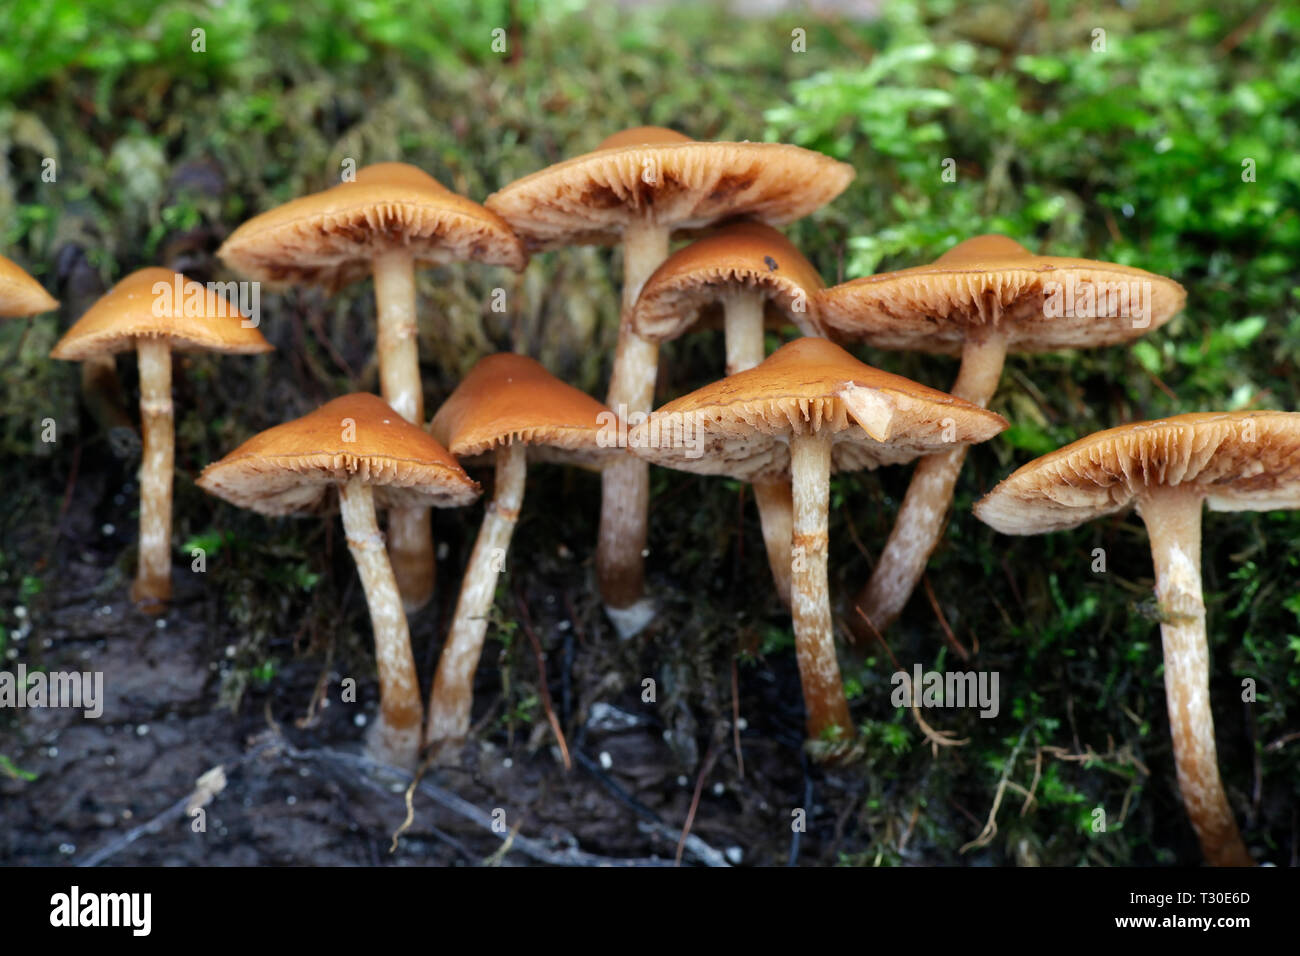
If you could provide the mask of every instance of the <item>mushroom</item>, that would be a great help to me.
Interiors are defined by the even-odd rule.
[[[656,344],[677,338],[694,325],[706,308],[720,303],[723,314],[727,376],[752,368],[764,360],[765,309],[776,313],[779,319],[794,323],[804,335],[815,336],[822,332],[816,313],[817,295],[824,285],[815,269],[781,233],[760,222],[742,222],[729,225],[671,255],[647,280],[628,320],[636,334]],[[788,607],[790,600],[790,555],[792,524],[792,502],[789,482],[779,481],[753,485],[769,562],[780,598]]]
[[[58,307],[58,302],[50,296],[37,281],[13,261],[0,254],[0,318],[11,318],[28,316],[50,311]]]
[[[529,460],[598,466],[614,455],[627,455],[607,439],[611,412],[598,401],[557,379],[532,358],[503,352],[482,359],[444,403],[429,426],[434,436],[460,459],[495,463],[495,487],[465,574],[451,629],[440,657],[431,695],[427,727],[427,742],[439,745],[463,740],[469,729],[474,675],[481,654],[498,576],[503,567],[524,495],[526,465]]]
[[[256,435],[204,470],[197,483],[207,492],[236,505],[267,515],[318,514],[330,511],[337,504],[369,608],[373,632],[380,689],[380,719],[369,730],[368,751],[377,759],[406,769],[414,765],[419,753],[423,712],[406,617],[394,575],[376,520],[376,503],[387,508],[458,507],[471,503],[479,494],[479,486],[467,476],[453,457],[426,431],[406,421],[380,398],[364,392],[334,399],[309,414]]]
[[[451,192],[419,168],[390,161],[361,168],[352,181],[292,201],[243,223],[225,242],[217,254],[235,271],[269,283],[320,284],[333,291],[373,274],[378,326],[377,347],[381,392],[386,402],[409,422],[424,424],[423,391],[418,362],[415,267],[474,260],[521,270],[528,260],[521,244],[502,219],[475,202]],[[395,574],[408,612],[424,606],[433,592],[435,569],[429,514],[425,508],[388,514],[389,545]]]
[[[171,350],[199,349],[232,354],[255,354],[271,351],[272,347],[238,307],[214,291],[169,269],[146,268],[128,275],[103,296],[68,330],[51,352],[52,358],[75,361],[132,350],[137,352],[143,449],[140,471],[140,513],[138,566],[130,597],[147,613],[162,613],[171,593],[171,563],[170,558],[174,456],[174,424],[171,361]]]
[[[516,181],[488,198],[485,204],[508,221],[533,252],[570,244],[622,244],[624,269],[620,330],[606,404],[631,426],[652,409],[658,359],[658,346],[635,333],[629,315],[648,277],[667,257],[672,232],[699,229],[729,218],[747,216],[772,224],[784,224],[811,213],[840,194],[854,175],[850,166],[796,146],[766,143],[697,142],[669,129],[639,126],[606,139],[593,152],[560,163]],[[649,484],[647,464],[630,456],[614,460],[604,469],[597,566],[600,589],[612,621],[625,637],[636,632],[648,621],[650,609],[642,602]]]
[[[1219,776],[1209,691],[1209,665],[1201,575],[1201,515],[1203,502],[1216,511],[1300,509],[1300,413],[1254,412],[1188,414],[1101,431],[1033,461],[1010,475],[974,506],[976,517],[1003,534],[1028,535],[1067,529],[1133,506],[1149,532],[1160,609],[1166,695],[1178,782],[1187,811],[1208,863],[1218,866],[1254,865],[1239,834]]]
[[[1034,255],[1006,236],[984,235],[958,244],[930,265],[861,278],[826,290],[821,301],[822,317],[831,334],[861,340],[874,347],[961,355],[961,366],[951,393],[984,407],[994,395],[1008,351],[1033,352],[1110,345],[1134,339],[1163,325],[1182,308],[1186,293],[1178,283],[1139,269],[1089,260]],[[899,614],[920,578],[940,536],[967,448],[959,447],[919,462],[888,540],[871,577],[855,599],[877,632],[885,630]]]
[[[822,338],[801,338],[781,348],[755,368],[733,375],[662,406],[628,436],[633,452],[657,464],[702,474],[723,475],[746,481],[788,479],[792,483],[794,515],[791,585],[793,627],[810,737],[834,756],[854,734],[835,653],[827,577],[829,477],[832,473],[907,462],[959,442],[985,441],[1008,425],[1002,417],[957,398],[863,364],[840,347]]]

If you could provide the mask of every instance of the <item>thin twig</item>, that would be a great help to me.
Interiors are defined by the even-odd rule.
[[[718,749],[715,745],[711,745],[707,753],[696,782],[692,799],[675,854],[675,865],[680,867],[686,841],[690,834],[701,797],[704,784],[716,761],[718,753]]]
[[[922,581],[927,597],[944,633],[947,642],[961,658],[964,662],[970,660],[970,654],[958,641],[941,609],[928,576],[923,574]]]
[[[744,779],[744,763],[741,745],[740,730],[740,709],[738,683],[738,664],[737,657],[733,654],[731,664],[731,683],[733,718],[732,722],[734,751],[738,768],[738,775],[740,779]]]
[[[573,768],[565,736],[555,713],[549,689],[544,654],[536,634],[532,626],[531,617],[521,593],[516,589],[515,599],[519,612],[522,627],[533,648],[539,673],[539,692],[547,718],[558,742],[566,772]]]

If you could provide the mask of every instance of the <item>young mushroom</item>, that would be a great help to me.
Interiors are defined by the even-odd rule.
[[[12,318],[28,316],[50,311],[58,307],[58,302],[31,276],[13,261],[0,254],[0,318]]]
[[[290,202],[243,223],[224,243],[217,254],[235,271],[270,284],[322,284],[332,291],[373,274],[378,327],[377,348],[381,392],[386,402],[408,421],[424,425],[423,391],[418,358],[415,267],[474,261],[521,270],[528,262],[523,246],[500,217],[474,202],[449,191],[425,172],[409,164],[390,162],[362,167],[354,180]],[[429,511],[421,508],[388,515],[389,549],[407,611],[422,608],[433,592],[435,569]]]
[[[795,324],[805,336],[822,335],[816,312],[817,295],[824,285],[815,269],[779,231],[759,222],[739,222],[722,228],[672,254],[647,280],[631,312],[630,325],[641,338],[657,343],[675,339],[694,326],[708,307],[722,306],[726,353],[725,374],[730,375],[755,367],[765,358],[764,330],[767,313],[774,312],[780,320]],[[790,554],[792,527],[792,493],[786,481],[755,483],[754,492],[768,558],[780,599],[788,606],[790,599]]]
[[[258,354],[273,348],[237,307],[215,292],[166,268],[146,268],[128,275],[100,299],[64,334],[50,354],[56,359],[83,361],[98,356],[134,350],[138,361],[143,450],[140,471],[140,513],[138,566],[130,597],[146,613],[162,613],[171,593],[171,537],[174,458],[174,426],[171,351],[198,349],[231,354]]]
[[[487,198],[486,205],[507,220],[533,252],[571,244],[622,244],[624,269],[620,328],[607,399],[608,406],[631,426],[652,409],[659,347],[633,330],[630,313],[647,279],[667,257],[670,237],[675,231],[699,229],[727,219],[746,216],[778,226],[805,216],[838,196],[854,176],[850,166],[808,150],[785,144],[738,142],[697,142],[663,127],[638,127],[608,138],[593,151],[522,178]],[[636,633],[653,613],[643,599],[649,477],[646,464],[630,456],[609,463],[603,473],[601,520],[597,553],[598,582],[609,616],[624,637]]]
[[[495,486],[465,574],[451,629],[440,656],[429,707],[426,741],[441,746],[463,740],[468,732],[472,704],[473,678],[482,651],[499,573],[503,567],[524,495],[526,465],[529,460],[600,466],[612,456],[628,454],[613,441],[613,414],[595,399],[557,379],[532,358],[503,352],[481,360],[439,409],[430,426],[433,435],[460,459],[495,463]]]
[[[701,474],[724,475],[746,481],[789,479],[793,489],[794,524],[791,581],[791,603],[797,656],[806,710],[808,734],[825,757],[838,754],[854,733],[836,659],[827,579],[829,474],[900,463],[961,443],[987,440],[1007,427],[1004,419],[975,405],[861,363],[840,347],[821,338],[803,338],[784,346],[755,368],[726,378],[664,405],[628,436],[633,452],[661,465]]]
[[[861,278],[826,290],[820,303],[823,320],[831,335],[860,340],[874,347],[961,355],[961,366],[951,394],[985,407],[995,394],[1007,352],[1034,352],[1110,345],[1134,339],[1163,325],[1183,307],[1186,291],[1174,281],[1135,268],[1088,260],[1034,255],[1006,236],[985,235],[960,243],[930,265]],[[898,615],[919,580],[938,541],[967,449],[962,446],[918,462],[893,528],[873,574],[854,601],[877,631],[884,631]]]
[[[320,514],[338,506],[371,616],[380,689],[380,718],[369,731],[368,752],[377,759],[406,769],[414,766],[420,749],[423,715],[407,620],[376,516],[376,508],[455,507],[467,505],[479,495],[479,489],[449,453],[422,429],[406,421],[376,395],[357,393],[335,399],[307,415],[259,433],[202,472],[197,484],[210,494],[265,515]]]
[[[1101,431],[1033,461],[1017,470],[974,506],[976,517],[1003,534],[1028,535],[1067,529],[1133,506],[1148,530],[1156,578],[1156,593],[1160,608],[1166,697],[1178,781],[1183,801],[1207,862],[1216,866],[1248,866],[1254,864],[1240,836],[1219,775],[1209,690],[1209,665],[1201,575],[1201,519],[1203,503],[1216,511],[1263,511],[1300,508],[1300,413],[1270,412],[1190,413]]]

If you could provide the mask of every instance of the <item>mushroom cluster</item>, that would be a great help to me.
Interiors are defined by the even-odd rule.
[[[595,583],[614,631],[629,638],[653,623],[657,606],[644,587],[650,464],[752,483],[776,593],[790,610],[810,753],[821,762],[851,758],[857,734],[839,668],[828,569],[830,475],[916,462],[912,482],[880,559],[847,620],[879,636],[899,615],[939,541],[966,453],[1009,426],[990,409],[1008,353],[1116,345],[1159,328],[1182,308],[1186,295],[1179,283],[1128,266],[1034,254],[1006,236],[979,236],[958,244],[932,264],[825,287],[817,270],[776,227],[814,213],[849,186],[854,170],[817,153],[781,143],[698,142],[672,130],[639,126],[606,139],[595,150],[524,177],[478,203],[453,193],[418,168],[400,162],[366,166],[348,181],[255,216],[230,234],[218,255],[234,271],[258,282],[338,288],[370,276],[374,285],[378,392],[345,395],[252,437],[203,471],[196,484],[218,499],[271,516],[340,514],[370,613],[381,701],[367,744],[374,757],[413,768],[423,752],[442,760],[470,734],[474,679],[532,463],[576,464],[599,471],[602,485]],[[1167,699],[1178,780],[1191,823],[1211,864],[1250,864],[1217,768],[1200,570],[1200,507],[1226,510],[1300,508],[1300,412],[1192,414],[1106,430],[1023,466],[975,505],[975,516],[1005,534],[1039,534],[1133,507],[1148,527],[1162,618]],[[471,262],[523,270],[532,254],[582,244],[620,245],[623,271],[617,344],[604,403],[557,378],[531,357],[504,353],[483,357],[425,423],[415,268]],[[251,318],[222,295],[167,269],[150,268],[126,276],[67,331],[52,353],[58,359],[105,362],[122,350],[138,355],[142,442],[138,568],[131,595],[143,610],[158,614],[170,599],[173,438],[171,351],[190,348],[249,355],[272,349]],[[428,603],[435,581],[430,509],[470,505],[481,490],[465,469],[492,468],[491,492],[427,697],[422,694],[406,616]],[[698,327],[721,325],[725,343],[721,378],[655,408],[660,345]],[[843,343],[961,356],[960,370],[950,394],[864,364]],[[29,275],[0,256],[0,316],[31,315],[57,305]],[[1062,288],[1111,300],[1060,309]],[[798,334],[768,356],[767,331]]]

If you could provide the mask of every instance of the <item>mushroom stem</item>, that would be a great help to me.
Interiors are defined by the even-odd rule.
[[[724,313],[724,328],[726,355],[726,374],[730,376],[757,366],[764,360],[764,313],[765,299],[760,292],[747,289],[722,296],[721,300]]]
[[[377,349],[383,399],[402,417],[417,425],[423,425],[423,396],[418,357],[414,260],[411,251],[398,249],[376,256],[373,266],[378,325]],[[435,568],[429,509],[390,509],[387,524],[390,558],[406,611],[416,611],[429,600],[434,588]]]
[[[172,488],[174,465],[174,416],[171,389],[171,355],[169,342],[163,338],[140,338],[137,342],[143,451],[139,474],[140,484],[140,518],[137,574],[131,590],[132,600],[148,613],[160,613],[171,594],[170,543],[172,515]]]
[[[853,727],[841,680],[834,642],[828,586],[828,511],[832,440],[828,434],[816,433],[792,435],[790,446],[794,524],[792,558],[792,613],[798,663],[806,711],[807,733],[812,740],[842,742],[853,736]]]
[[[602,472],[602,506],[597,552],[597,568],[600,591],[607,607],[617,610],[629,609],[642,597],[644,589],[644,560],[649,486],[648,463],[631,455],[614,458]],[[633,331],[627,319],[647,278],[668,257],[669,229],[644,222],[628,225],[623,236],[624,278],[619,339],[611,376],[607,404],[614,413],[634,427],[652,407],[657,369],[658,344],[643,339]]]
[[[793,502],[791,486],[786,480],[755,482],[753,490],[768,560],[780,600],[788,607],[791,601],[791,552],[793,529]]]
[[[883,551],[869,580],[856,597],[854,604],[861,608],[877,631],[882,633],[897,618],[923,573],[942,532],[957,480],[969,446],[959,445],[951,450],[923,457],[917,463],[902,505]],[[950,393],[985,408],[996,391],[1005,360],[1007,341],[1003,334],[994,332],[980,339],[968,339],[964,345],[960,371]],[[854,620],[851,626],[862,636],[863,624]]]
[[[751,290],[742,290],[722,296],[726,353],[726,372],[728,376],[753,368],[762,362],[765,356],[764,333],[764,315],[765,299],[761,293]],[[787,607],[790,603],[790,556],[792,525],[792,500],[789,484],[784,481],[756,483],[753,488],[769,564],[780,599]]]
[[[341,514],[349,548],[359,573],[371,618],[380,688],[380,719],[369,731],[367,748],[376,759],[405,768],[413,767],[418,756],[423,714],[406,618],[390,562],[377,524],[372,487],[355,476],[339,488]]]
[[[1201,572],[1201,494],[1175,487],[1155,488],[1138,498],[1137,509],[1147,527],[1156,575],[1156,593],[1160,608],[1166,696],[1179,787],[1189,817],[1208,863],[1215,866],[1254,866],[1239,833],[1219,775],[1212,713],[1209,701],[1209,666]]]
[[[468,733],[472,708],[473,678],[481,655],[499,574],[503,570],[513,532],[524,497],[527,455],[525,444],[515,443],[498,448],[496,453],[494,498],[488,505],[465,575],[449,635],[441,653],[431,695],[426,737],[429,744],[454,743],[463,740]]]

